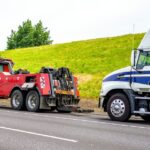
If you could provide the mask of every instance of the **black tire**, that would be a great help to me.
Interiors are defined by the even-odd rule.
[[[24,101],[22,92],[19,90],[14,90],[11,95],[11,105],[14,110],[23,110],[24,106]]]
[[[146,122],[150,122],[150,115],[144,115],[146,116],[141,116],[142,119]]]
[[[128,121],[131,116],[131,113],[130,106],[129,102],[127,98],[124,94],[120,93],[117,93],[113,95],[109,98],[107,105],[107,112],[109,116],[112,119],[110,120],[119,121],[125,122],[123,121]]]
[[[38,112],[40,107],[40,97],[37,91],[36,90],[32,90],[30,91],[29,91],[26,97],[26,107],[28,111],[33,112]]]

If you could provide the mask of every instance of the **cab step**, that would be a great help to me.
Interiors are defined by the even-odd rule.
[[[137,111],[132,111],[136,114],[145,114],[150,115],[150,112]]]
[[[140,99],[145,100],[150,100],[150,97],[135,97],[135,99],[142,100]]]

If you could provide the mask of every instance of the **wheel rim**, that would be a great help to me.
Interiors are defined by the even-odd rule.
[[[13,102],[13,106],[17,108],[17,106],[18,108],[21,102],[21,96],[19,94],[15,94],[13,97],[12,102]]]
[[[113,116],[118,117],[120,117],[124,114],[125,110],[125,106],[124,102],[120,99],[116,99],[112,101],[111,106],[111,114],[112,112]]]
[[[34,109],[35,108],[37,103],[36,96],[33,94],[29,96],[28,101],[28,106],[32,109]]]

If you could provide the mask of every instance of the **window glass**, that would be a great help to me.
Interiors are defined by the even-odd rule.
[[[3,72],[3,66],[4,65],[0,64],[0,72]]]
[[[138,60],[137,67],[139,69],[141,69],[145,66],[150,66],[150,52],[140,52],[140,55]]]

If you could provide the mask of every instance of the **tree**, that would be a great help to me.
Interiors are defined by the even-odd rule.
[[[15,31],[11,30],[11,34],[9,38],[8,36],[7,47],[7,48],[12,49],[12,48],[16,48],[17,46],[17,42],[14,42],[17,40],[16,33]]]
[[[11,49],[27,47],[38,46],[43,45],[52,44],[52,40],[49,39],[51,39],[50,35],[50,31],[47,30],[47,28],[44,28],[42,22],[43,21],[39,21],[34,27],[32,24],[31,20],[28,19],[28,20],[24,22],[18,27],[18,31],[17,32],[12,30],[11,33],[10,37],[7,38],[7,49]]]
[[[34,46],[44,45],[48,44],[52,44],[52,40],[48,40],[50,39],[50,32],[46,30],[48,29],[46,28],[44,28],[42,22],[40,21],[35,25],[33,37],[34,43],[35,45]]]

